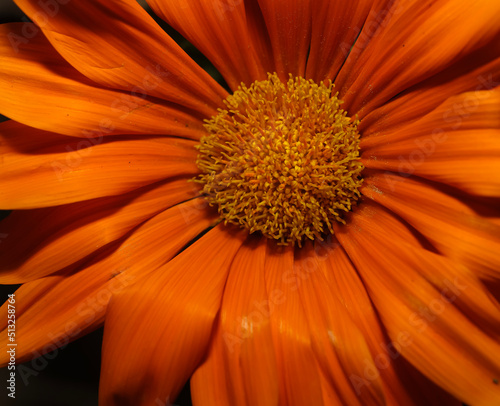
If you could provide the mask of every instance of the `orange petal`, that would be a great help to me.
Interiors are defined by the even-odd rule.
[[[298,290],[309,327],[312,345],[316,358],[331,386],[342,400],[341,404],[352,405],[386,405],[379,372],[368,382],[366,376],[366,370],[376,371],[377,368],[364,336],[352,320],[349,313],[339,299],[337,292],[333,291],[327,282],[324,272],[330,271],[325,262],[327,257],[317,255],[311,243],[298,250],[294,266],[294,273],[297,278]]]
[[[127,239],[116,243],[93,259],[91,263],[85,264],[83,269],[73,274],[58,276],[52,276],[24,284],[16,292],[16,300],[19,304],[16,308],[16,339],[19,344],[16,351],[17,362],[22,362],[61,346],[87,333],[102,324],[110,298],[162,266],[190,241],[214,222],[214,216],[199,208],[199,202],[191,201],[176,206],[154,217],[135,230]],[[0,310],[2,315],[0,341],[5,347],[7,340],[7,303]],[[0,361],[4,366],[8,361],[7,354],[1,353]],[[188,221],[186,213],[191,213]]]
[[[304,76],[311,35],[311,20],[312,0],[258,0],[271,42],[276,72],[282,81],[288,80],[288,75],[299,76]]]
[[[500,337],[500,306],[488,293],[476,274],[459,262],[451,260],[445,256],[438,255],[429,251],[424,251],[426,261],[432,262],[434,266],[424,267],[420,275],[441,292],[442,297],[452,302],[454,306],[485,332]],[[426,211],[432,213],[433,209],[427,209],[431,205],[423,196],[429,199],[437,198],[431,202],[439,210],[440,205],[447,202],[446,199],[423,188],[415,188],[420,194],[411,196],[411,185],[408,189],[407,200],[414,199],[414,203],[408,203],[405,207],[409,213],[413,212],[412,207],[420,207],[422,219],[426,217]],[[392,230],[407,229],[395,218],[385,214],[381,208],[377,208],[379,223],[383,223]],[[446,222],[431,218],[424,223],[424,227],[418,227],[417,231],[422,230],[422,234],[426,235],[425,227],[431,227],[439,226],[441,231],[449,227]],[[400,213],[401,207],[396,212],[404,219],[408,218],[411,225],[415,216]],[[452,226],[450,232],[460,233],[460,229]],[[375,205],[370,202],[363,203],[370,208]],[[450,212],[453,208],[453,200],[450,198]],[[380,232],[376,225],[373,229],[373,233]],[[386,199],[381,199],[383,203],[391,201],[390,197]],[[465,287],[458,293],[456,286]],[[489,256],[496,256],[498,265],[498,253],[494,253]],[[472,238],[462,234],[463,239]],[[446,205],[440,210],[449,210]],[[460,216],[460,212],[455,212],[456,216]],[[436,222],[434,226],[430,226],[432,222]],[[397,238],[402,238],[400,232]],[[404,194],[404,188],[400,193]],[[478,236],[480,242],[482,237]],[[454,221],[450,219],[452,225]]]
[[[211,406],[236,406],[230,398],[229,387],[231,378],[227,376],[223,356],[223,345],[220,345],[220,337],[219,318],[217,318],[214,328],[207,355],[204,361],[196,370],[190,380],[191,394],[192,404],[196,405]],[[167,406],[170,403],[166,402]]]
[[[301,405],[310,404],[319,406],[323,404],[321,383],[319,376],[319,366],[314,355],[306,317],[303,309],[298,291],[298,278],[294,273],[293,247],[277,246],[275,242],[268,240],[268,250],[265,263],[265,274],[268,296],[274,298],[275,305],[274,310],[270,315],[271,328],[280,379],[280,404],[287,405]]]
[[[261,240],[251,245],[244,245],[238,252],[231,266],[230,273],[226,285],[220,315],[220,335],[214,337],[222,347],[222,352],[227,376],[230,377],[230,397],[232,405],[277,405],[279,396],[278,373],[270,325],[270,316],[277,304],[274,297],[268,295],[266,291],[265,278],[265,264],[266,244],[265,240]]]
[[[355,54],[359,55],[354,64],[347,63],[343,66],[338,82],[342,87],[341,95],[349,111],[358,112],[360,117],[385,103],[403,91],[456,63],[460,63],[462,58],[484,47],[490,46],[495,47],[499,39],[500,29],[497,17],[500,12],[500,3],[494,0],[482,0],[472,4],[449,0],[437,2],[430,0],[415,2],[391,2],[392,6],[381,10],[378,21],[373,25],[365,25],[360,34],[360,39],[367,37],[364,48],[359,48],[355,45],[348,58]]]
[[[179,179],[165,184],[148,187],[125,194],[55,207],[30,210],[14,211],[4,221],[0,222],[0,233],[7,236],[0,246],[0,283],[9,284],[16,284],[46,276],[77,262],[98,249],[123,236],[133,228],[158,213],[180,202],[193,198],[199,193],[196,187],[186,179]]]
[[[245,0],[245,6],[247,17],[247,26],[253,45],[256,49],[260,60],[266,72],[271,72],[275,71],[274,64],[272,47],[271,42],[264,17],[260,8],[258,0]]]
[[[500,226],[480,217],[465,204],[430,185],[416,180],[406,179],[390,173],[372,175],[365,178],[365,186],[361,189],[364,195],[387,207],[407,221],[434,244],[439,251],[457,262],[465,264],[478,277],[493,280],[500,278],[499,268],[500,262]]]
[[[369,151],[381,147],[386,148],[395,143],[403,141],[414,140],[420,136],[435,135],[434,143],[447,141],[447,137],[441,135],[445,133],[452,133],[456,131],[492,129],[500,129],[500,118],[499,114],[500,106],[500,88],[494,88],[490,90],[479,90],[453,95],[417,120],[403,120],[397,127],[387,128],[380,132],[363,135],[361,142],[362,151]],[[418,146],[423,143],[418,139],[413,145]],[[428,155],[434,153],[434,149],[428,151]]]
[[[368,136],[406,125],[412,121],[419,119],[430,112],[451,97],[465,92],[489,90],[500,84],[500,57],[492,58],[489,52],[482,51],[467,58],[462,63],[456,64],[409,89],[401,95],[369,113],[365,116],[358,127],[364,138]],[[497,56],[500,52],[500,40],[499,45]]]
[[[319,377],[322,390],[323,404],[327,406],[333,406],[342,405],[342,401],[334,387],[332,387],[329,380],[326,376],[324,371],[320,369],[319,373]]]
[[[415,174],[436,181],[445,183],[470,193],[486,196],[500,196],[500,127],[500,90],[490,90],[465,93],[451,98],[430,113],[415,122],[380,135],[368,137],[362,141],[362,160],[366,167],[397,172],[406,177]]]
[[[196,372],[191,381],[194,402],[202,404],[217,404],[216,398],[223,398],[226,404],[235,405],[277,405],[279,394],[278,375],[269,318],[275,307],[274,298],[267,295],[264,276],[266,245],[265,241],[257,239],[251,243],[243,245],[238,252],[232,264],[225,289],[217,326],[213,335],[212,342],[208,357],[204,363]]]
[[[344,98],[349,87],[356,78],[350,75],[351,70],[360,70],[360,65],[358,61],[363,55],[364,50],[366,49],[375,36],[380,35],[381,28],[385,27],[391,19],[394,13],[392,9],[401,9],[401,4],[397,5],[393,0],[373,0],[371,8],[352,46],[347,49],[348,53],[346,54],[347,43],[341,43],[338,50],[342,55],[346,55],[344,62],[340,70],[333,79],[337,88]],[[349,111],[348,106],[344,104],[343,108]],[[355,112],[351,111],[352,116]]]
[[[40,28],[57,51],[74,67],[93,81],[102,85],[131,92],[138,92],[172,101],[210,116],[214,114],[227,93],[200,67],[164,32],[135,0],[126,0],[111,2],[100,0],[91,2],[67,1],[62,4],[54,4],[53,9],[49,10],[46,3],[35,0],[18,0],[17,4]],[[22,43],[30,41],[23,37],[16,40]]]
[[[259,59],[258,49],[254,45],[247,26],[247,18],[244,1],[213,0],[209,2],[198,0],[185,0],[181,2],[172,0],[148,0],[148,3],[155,12],[159,16],[197,47],[203,54],[207,56],[222,75],[230,87],[234,90],[243,82],[248,85],[258,79],[267,79],[266,70]]]
[[[312,30],[310,50],[307,62],[306,77],[311,78],[317,82],[327,79],[334,79],[343,64],[362,28],[374,2],[369,0],[357,0],[353,1],[316,1],[311,4],[312,10]]]
[[[0,24],[0,52],[2,56],[2,63],[0,67],[0,85],[2,89],[0,95],[1,113],[15,120],[40,129],[83,138],[99,138],[113,134],[168,134],[199,139],[203,133],[202,122],[181,106],[146,98],[147,94],[137,89],[129,94],[99,87],[68,64],[41,34],[22,42],[17,46],[12,46],[11,36],[21,37],[28,23]]]
[[[438,255],[407,243],[399,237],[403,230],[396,233],[392,230],[405,227],[383,210],[365,202],[364,208],[355,211],[346,227],[335,227],[337,236],[359,272],[392,340],[397,340],[403,333],[405,341],[400,350],[401,354],[430,379],[462,401],[472,404],[489,405],[497,403],[500,399],[500,388],[493,382],[500,375],[500,360],[494,355],[500,352],[499,344],[482,331],[458,309],[455,301],[467,292],[468,286],[458,279],[451,280],[441,279],[444,275],[454,274],[453,263]],[[457,293],[454,298],[438,286],[452,284]],[[429,281],[432,274],[436,275],[435,280]],[[442,267],[447,270],[440,273]]]
[[[364,285],[355,268],[342,247],[338,243],[334,237],[332,241],[316,244],[315,251],[320,267],[335,297],[343,304],[343,311],[347,313],[364,336],[374,361],[374,367],[367,363],[362,374],[350,374],[350,380],[358,394],[365,390],[365,386],[369,386],[380,378],[385,398],[388,405],[440,405],[459,404],[451,402],[447,394],[409,365],[399,352],[400,346],[405,343],[404,336],[398,336],[396,340],[390,340],[387,336]]]
[[[197,155],[194,142],[186,140],[171,138],[130,139],[126,137],[98,142],[54,135],[27,127],[14,122],[8,122],[0,125],[0,153],[2,157],[0,164],[0,209],[29,209],[66,204],[100,197],[117,195],[174,176],[195,176],[198,172],[195,162]],[[39,140],[46,137],[51,141],[46,143]]]
[[[231,262],[246,236],[246,232],[236,232],[231,228],[219,226],[209,232],[163,267],[115,295],[109,306],[105,325],[100,388],[100,403],[111,406],[125,403],[148,406],[154,404],[156,399],[174,399],[186,381],[201,362],[207,351],[215,318],[220,306],[224,287]]]

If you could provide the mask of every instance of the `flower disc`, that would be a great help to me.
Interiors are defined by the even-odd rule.
[[[342,215],[353,207],[360,195],[358,189],[362,182],[361,174],[363,166],[359,158],[359,134],[357,130],[358,120],[352,120],[340,106],[342,102],[333,91],[334,85],[330,82],[318,84],[300,77],[290,78],[287,83],[282,83],[276,74],[269,74],[268,80],[254,82],[248,89],[244,84],[225,100],[227,110],[219,110],[219,114],[206,122],[207,135],[201,139],[197,164],[203,173],[195,180],[203,184],[203,192],[210,204],[217,206],[221,219],[246,228],[251,232],[259,231],[268,238],[276,239],[281,244],[301,244],[302,240],[320,238],[327,232],[333,233],[332,221],[344,222]]]

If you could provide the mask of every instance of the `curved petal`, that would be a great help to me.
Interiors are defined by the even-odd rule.
[[[361,189],[362,194],[383,205],[399,215],[426,237],[444,254],[450,258],[466,265],[476,275],[482,278],[491,280],[500,279],[500,226],[480,217],[465,204],[430,185],[416,180],[406,179],[390,173],[372,175],[365,178],[365,186]]]
[[[0,209],[28,209],[60,205],[107,196],[117,195],[175,176],[195,176],[199,171],[195,163],[197,155],[194,141],[163,137],[140,140],[114,137],[112,141],[87,140],[55,135],[21,125],[14,122],[0,126]]]
[[[191,201],[174,207],[159,214],[142,225],[123,241],[112,244],[113,248],[106,250],[77,272],[69,275],[52,276],[24,284],[16,292],[16,299],[19,304],[16,308],[16,339],[19,345],[16,351],[16,362],[22,362],[51,351],[56,347],[66,346],[70,342],[96,328],[102,324],[110,298],[146,275],[154,271],[172,258],[186,244],[213,223],[216,217],[209,212],[199,209],[199,202]],[[7,303],[0,310],[5,316],[0,324],[0,343],[7,343]],[[4,366],[8,361],[7,354],[1,354],[0,361]],[[187,222],[185,212],[191,212],[192,216]]]
[[[334,387],[332,387],[329,380],[326,376],[324,371],[320,369],[319,373],[320,385],[321,383],[323,401],[325,405],[330,405],[334,406],[338,405],[342,405],[342,401]]]
[[[200,67],[164,32],[135,0],[97,0],[86,2],[62,0],[51,3],[53,7],[49,10],[46,2],[35,0],[16,0],[19,7],[37,24],[54,47],[68,62],[84,75],[101,85],[133,92],[142,92],[152,96],[175,102],[200,112],[210,117],[228,94]]]
[[[419,275],[441,293],[442,297],[449,301],[484,332],[500,337],[500,305],[488,293],[485,287],[476,274],[462,264],[447,257],[413,246],[413,249],[417,251],[421,257],[420,261],[423,268]],[[406,238],[402,238],[405,232],[411,238],[412,230],[403,225],[399,219],[387,214],[382,208],[370,201],[363,203],[368,208],[364,213],[370,212],[370,216],[378,219],[378,223],[382,223],[391,230],[392,241],[397,241],[397,237],[406,243]],[[378,224],[374,226],[370,225],[372,234],[383,232]],[[433,203],[438,207],[442,200],[438,200]],[[422,217],[425,218],[425,204],[424,202]],[[425,190],[419,189],[423,196],[427,194]],[[462,287],[459,293],[454,286]],[[425,263],[431,263],[434,265],[425,267]],[[411,214],[411,204],[407,209]],[[441,223],[442,228],[447,228],[445,224]],[[418,198],[415,198],[418,204]]]
[[[442,134],[457,131],[493,129],[500,129],[500,87],[489,90],[468,92],[452,96],[431,111],[415,121],[402,123],[398,128],[392,128],[367,136],[363,136],[360,146],[363,152],[367,151],[371,153],[375,148],[385,149],[396,143],[403,141],[414,140],[423,135],[430,135],[441,136],[443,142],[448,140]],[[422,142],[414,142],[416,147]],[[433,155],[434,150],[428,152]]]
[[[367,362],[362,374],[352,374],[348,377],[356,392],[360,393],[374,381],[380,378],[385,398],[388,405],[432,405],[439,406],[452,404],[458,406],[459,402],[454,401],[442,390],[412,367],[400,354],[400,348],[408,342],[405,334],[398,335],[393,341],[387,335],[367,291],[354,266],[343,249],[334,237],[331,241],[327,241],[316,245],[314,250],[320,267],[335,297],[343,304],[343,311],[347,313],[364,336],[371,353],[371,357],[374,361],[374,368]]]
[[[207,351],[215,318],[220,307],[224,286],[232,260],[247,234],[218,226],[209,232],[167,264],[114,296],[109,306],[105,324],[100,389],[100,404],[108,406],[127,404],[150,406],[157,399],[174,399],[194,370],[201,362]]]
[[[208,353],[202,364],[198,367],[191,378],[190,383],[192,404],[196,405],[211,406],[235,406],[235,404],[231,403],[229,390],[222,350],[223,346],[217,337],[220,336],[219,322],[219,318],[217,318],[208,351]],[[168,395],[166,404],[169,405],[170,398]]]
[[[334,291],[330,287],[324,274],[324,262],[326,258],[317,256],[311,243],[299,250],[294,265],[294,273],[297,277],[298,290],[309,327],[312,346],[317,360],[324,372],[330,385],[334,388],[342,400],[341,404],[352,405],[386,405],[380,374],[366,384],[366,370],[376,370],[376,365],[363,334],[357,327]]]
[[[465,92],[491,90],[500,85],[500,57],[492,58],[490,54],[490,46],[487,51],[482,51],[475,54],[422,82],[409,89],[401,95],[367,114],[361,122],[358,128],[365,138],[373,134],[404,126],[413,121],[419,119],[439,106],[451,97]],[[494,55],[500,54],[500,41],[498,41],[498,50]]]
[[[270,316],[276,305],[273,297],[268,297],[265,285],[264,272],[266,249],[265,240],[257,240],[242,246],[234,258],[226,285],[219,317],[219,322],[212,339],[212,345],[208,358],[194,375],[190,385],[194,389],[193,400],[205,405],[215,401],[218,396],[226,400],[229,405],[253,405],[274,406],[278,404],[279,392],[279,379],[270,326]],[[208,376],[212,374],[219,376]]]
[[[356,0],[354,1],[316,1],[311,4],[312,10],[312,29],[310,49],[307,61],[306,77],[318,82],[328,79],[334,79],[344,62],[369,15],[370,10],[374,2],[370,0]]]
[[[294,272],[293,247],[277,246],[275,242],[268,240],[268,249],[265,264],[265,276],[268,296],[276,298],[277,302],[274,311],[270,314],[271,328],[280,380],[280,404],[295,405],[313,404],[319,406],[323,405],[322,391],[318,364],[311,346],[311,339],[308,329],[307,320],[300,300],[298,279]]]
[[[231,393],[234,405],[276,405],[279,397],[278,373],[270,325],[270,319],[274,298],[267,296],[264,274],[265,268],[266,244],[265,240],[260,240],[253,246],[243,246],[237,254],[232,264],[225,290],[220,313],[220,320],[221,334],[226,371],[231,378]]]
[[[288,75],[299,76],[304,77],[311,36],[311,20],[312,0],[258,0],[265,22],[271,43],[273,52],[273,56],[276,72],[282,81],[288,80]]]
[[[180,202],[191,199],[199,194],[198,189],[185,178],[163,184],[134,191],[127,194],[41,209],[14,211],[0,223],[0,234],[7,235],[0,246],[0,283],[9,284],[18,284],[49,275],[79,261],[107,244],[120,238],[135,227],[156,214]]]
[[[181,2],[173,0],[148,0],[148,3],[157,15],[178,31],[199,49],[203,54],[207,56],[222,75],[233,91],[243,82],[247,85],[258,79],[263,80],[267,78],[266,70],[260,61],[258,51],[254,45],[247,26],[247,19],[244,0],[213,0],[209,2],[198,0],[185,0]]]
[[[258,0],[244,0],[247,18],[247,26],[253,45],[256,50],[263,67],[266,72],[274,72],[276,69],[274,63],[272,47],[271,42],[264,17]]]
[[[148,100],[146,94],[138,89],[129,94],[99,87],[73,68],[59,55],[42,35],[38,35],[26,42],[13,47],[9,36],[21,36],[25,29],[25,23],[0,24],[0,52],[2,59],[0,66],[0,109],[1,113],[19,122],[40,129],[83,138],[99,138],[113,134],[168,134],[199,139],[204,132],[201,120],[196,118],[184,108],[171,103]]]
[[[362,153],[362,161],[367,168],[380,169],[398,172],[403,176],[417,175],[436,181],[448,184],[469,193],[486,196],[500,196],[500,123],[500,90],[470,92],[453,97],[419,120],[391,131],[363,139],[361,143]]]
[[[401,345],[401,354],[430,379],[459,399],[469,404],[488,405],[496,403],[500,398],[500,388],[493,382],[500,375],[500,360],[491,354],[499,354],[499,344],[482,331],[458,309],[468,301],[461,298],[467,295],[468,285],[462,279],[446,280],[447,275],[459,275],[455,269],[457,265],[438,255],[407,243],[398,236],[405,231],[392,232],[405,226],[381,209],[365,202],[364,207],[353,213],[347,227],[335,226],[337,238],[348,253],[360,274],[392,340],[403,334],[407,337],[406,345]],[[440,286],[451,283],[456,292],[454,298]],[[457,306],[458,301],[462,301],[461,305]]]
[[[490,44],[494,47],[500,38],[500,28],[497,17],[500,12],[500,3],[493,0],[482,0],[473,4],[458,2],[453,0],[427,1],[401,1],[391,2],[391,7],[385,9],[378,22],[373,26],[365,25],[359,38],[367,37],[364,48],[354,47],[349,56],[353,55],[353,63],[346,62],[337,81],[341,87],[341,97],[346,103],[345,108],[362,116],[383,104],[411,86],[445,69],[469,54]]]

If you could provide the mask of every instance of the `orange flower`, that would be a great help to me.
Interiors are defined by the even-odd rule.
[[[452,0],[210,0],[148,0],[153,11],[201,50],[220,72],[231,90],[231,95],[185,54],[134,0],[16,0],[33,22],[0,25],[0,112],[12,120],[0,125],[0,209],[14,210],[0,225],[1,283],[22,285],[16,293],[16,356],[19,363],[64,344],[104,324],[100,405],[168,405],[189,378],[195,405],[387,405],[500,404],[500,315],[498,302],[500,258],[500,23],[500,3],[496,0],[471,3]],[[7,303],[3,306],[1,344],[6,349],[8,339]],[[2,351],[3,366],[10,360]]]

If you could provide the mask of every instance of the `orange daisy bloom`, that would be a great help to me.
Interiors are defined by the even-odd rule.
[[[14,210],[0,225],[1,283],[22,285],[16,293],[15,361],[22,362],[51,351],[105,324],[99,401],[101,405],[165,405],[174,400],[189,378],[194,405],[387,405],[500,404],[500,314],[498,305],[500,258],[500,1],[484,0],[473,3],[450,0],[147,0],[154,12],[203,52],[225,79],[229,91],[215,81],[182,50],[134,0],[16,0],[35,25],[27,22],[0,26],[0,112],[12,120],[0,124],[0,209]],[[1,348],[11,343],[8,300],[2,308]],[[1,352],[2,365],[9,365],[9,353]]]

